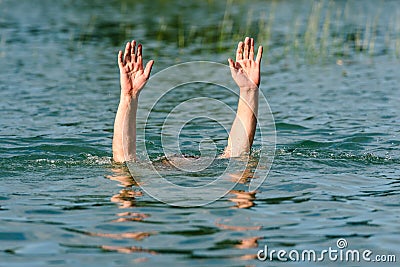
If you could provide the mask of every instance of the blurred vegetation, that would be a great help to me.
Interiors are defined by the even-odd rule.
[[[68,33],[72,51],[88,42],[109,41],[114,47],[121,47],[125,41],[135,38],[146,42],[146,47],[155,55],[162,55],[164,48],[177,49],[177,53],[188,53],[196,55],[204,53],[232,53],[235,44],[246,36],[253,36],[257,43],[263,45],[269,56],[267,60],[279,60],[288,56],[311,62],[318,62],[326,60],[351,58],[358,55],[363,55],[371,58],[378,55],[387,55],[400,58],[400,9],[393,10],[394,3],[390,5],[382,1],[342,1],[316,0],[282,1],[278,0],[260,1],[228,0],[223,1],[215,0],[200,1],[134,0],[120,0],[102,1],[98,0],[82,1],[62,0],[65,9],[66,27],[60,30]]]

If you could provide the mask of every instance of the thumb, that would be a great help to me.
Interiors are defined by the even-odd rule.
[[[145,70],[144,68],[144,72],[146,79],[148,79],[150,75],[153,64],[154,64],[154,60],[150,60],[146,65]]]

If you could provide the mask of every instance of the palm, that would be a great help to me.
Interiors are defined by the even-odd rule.
[[[137,88],[143,88],[147,80],[147,78],[145,77],[143,69],[139,69],[136,63],[133,64],[129,63],[120,71],[120,78],[121,86],[126,94],[130,94],[134,93],[135,90],[141,90]]]
[[[231,59],[228,60],[231,68],[231,73],[233,78],[237,84],[241,88],[258,88],[260,81],[260,66],[262,55],[262,46],[259,47],[256,59],[254,61],[254,39],[246,37],[245,42],[240,42],[237,49],[236,56],[236,63]]]
[[[121,93],[124,95],[133,96],[137,96],[146,83],[150,75],[150,72],[154,61],[152,60],[147,63],[146,68],[143,68],[142,53],[142,46],[139,44],[136,51],[136,42],[132,40],[132,43],[127,43],[125,48],[124,57],[122,57],[122,51],[119,52],[118,58],[118,62],[120,73]]]

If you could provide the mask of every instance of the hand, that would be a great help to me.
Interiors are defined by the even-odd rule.
[[[145,69],[143,69],[142,54],[142,45],[138,44],[136,51],[136,41],[134,40],[130,43],[129,41],[126,45],[124,55],[122,58],[122,51],[119,51],[118,56],[118,63],[120,71],[121,97],[125,96],[132,97],[138,97],[141,90],[144,86],[149,78],[150,74],[154,61],[150,60],[146,65]]]
[[[257,89],[260,83],[260,66],[262,55],[263,50],[262,46],[259,46],[257,54],[256,60],[254,60],[254,39],[252,38],[246,37],[244,42],[239,42],[236,53],[236,63],[230,57],[228,60],[231,71],[232,76],[235,81],[240,89]]]

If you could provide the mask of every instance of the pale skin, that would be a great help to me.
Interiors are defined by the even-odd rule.
[[[150,76],[150,73],[154,62],[152,59],[147,63],[145,68],[143,68],[142,51],[142,45],[140,44],[136,47],[136,41],[126,43],[124,54],[119,50],[118,57],[118,64],[120,72],[120,79],[121,91],[120,100],[114,124],[114,132],[112,149],[113,151],[113,159],[117,162],[123,162],[132,160],[136,160],[136,115],[138,104],[138,100],[141,89],[142,90]]]
[[[237,157],[249,153],[254,139],[257,121],[259,85],[260,83],[260,65],[263,51],[261,45],[258,49],[257,54],[255,57],[254,44],[254,39],[247,36],[243,42],[239,42],[236,53],[236,57],[235,61],[229,58],[228,60],[232,76],[240,90],[240,95],[237,112],[228,139],[228,144],[222,156],[226,158],[233,157]],[[120,101],[114,124],[114,129],[113,144],[112,148],[114,161],[120,163],[128,161],[136,160],[136,117],[139,95],[149,78],[154,61],[150,60],[143,68],[142,49],[142,45],[133,41],[127,43],[124,52],[119,51],[118,56],[118,64],[120,72],[120,80],[121,90]]]
[[[244,42],[239,42],[236,53],[236,62],[229,58],[228,60],[232,76],[240,90],[240,94],[236,116],[232,125],[228,140],[228,144],[222,157],[237,157],[249,153],[253,143],[257,121],[258,106],[260,75],[260,67],[263,49],[260,45],[255,59],[254,42],[253,38],[246,37]]]

